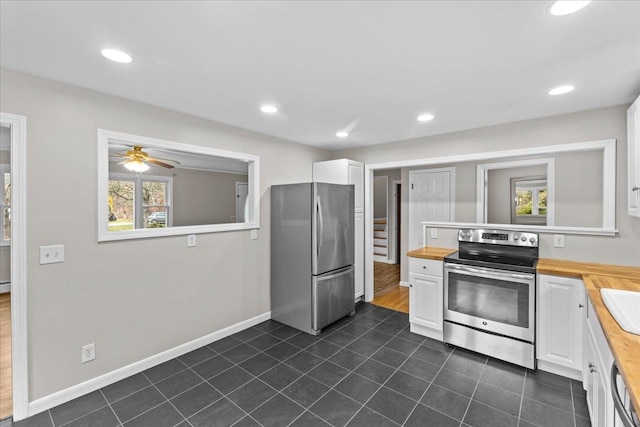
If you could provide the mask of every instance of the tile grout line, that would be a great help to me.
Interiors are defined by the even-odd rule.
[[[517,426],[519,427],[521,423],[522,409],[524,400],[524,396],[526,385],[528,373],[528,369],[525,368],[525,373],[524,378],[521,395],[520,404],[518,415],[518,422]]]
[[[473,396],[475,395],[477,388],[480,382],[480,378],[482,377],[482,373],[484,373],[484,371],[488,362],[488,356],[486,360],[481,373],[477,381],[473,392],[467,405],[467,407],[461,421],[461,425],[463,424],[469,409],[473,400]]]
[[[107,403],[107,404],[111,411],[114,415],[118,421],[120,426],[124,425],[123,424],[123,422],[122,422],[117,414],[104,394],[104,393],[101,387],[99,390],[101,394]]]
[[[451,356],[455,350],[452,350],[447,357],[440,367],[438,371],[434,376],[433,380],[430,381],[429,384],[418,400],[416,404],[411,411],[405,420],[405,423],[411,416],[415,411],[419,404],[433,384],[433,382],[438,375],[444,368],[444,366]],[[448,415],[441,412],[434,408],[428,407],[431,409],[448,416]],[[445,389],[447,388],[442,387]],[[452,418],[454,417],[449,417]]]

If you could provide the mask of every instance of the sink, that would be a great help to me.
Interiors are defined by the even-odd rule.
[[[630,333],[640,335],[640,292],[636,291],[617,290],[607,288],[599,290],[606,306],[621,328]]]

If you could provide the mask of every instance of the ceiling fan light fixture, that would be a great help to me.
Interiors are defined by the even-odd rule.
[[[343,131],[340,131],[336,133],[336,136],[340,138],[346,138],[349,134],[347,132]]]
[[[104,57],[114,62],[123,63],[127,64],[132,62],[132,57],[128,54],[124,52],[114,49],[104,49],[100,52]]]
[[[559,0],[554,3],[549,10],[549,13],[554,16],[562,16],[577,12],[587,6],[592,0]]]
[[[150,169],[150,166],[143,162],[139,160],[131,160],[124,164],[123,166],[130,171],[140,173],[144,172]]]

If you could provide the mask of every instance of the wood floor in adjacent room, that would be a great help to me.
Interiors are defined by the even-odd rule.
[[[400,279],[400,264],[390,264],[378,262],[374,262],[374,299],[372,304],[405,313],[409,313],[409,288],[399,285]]]
[[[10,293],[4,293],[0,295],[0,420],[12,415],[12,382],[11,359],[11,304]]]

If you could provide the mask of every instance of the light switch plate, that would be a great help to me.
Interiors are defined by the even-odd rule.
[[[194,234],[192,234],[187,236],[187,247],[195,247],[196,245],[196,235]]]
[[[430,231],[430,237],[433,239],[437,239],[438,237],[438,229],[436,228],[431,228]]]
[[[257,240],[258,236],[257,231],[256,229],[252,229],[251,232],[251,239],[253,240]]]
[[[49,246],[40,246],[40,264],[60,263],[64,261],[64,245],[53,245]]]

